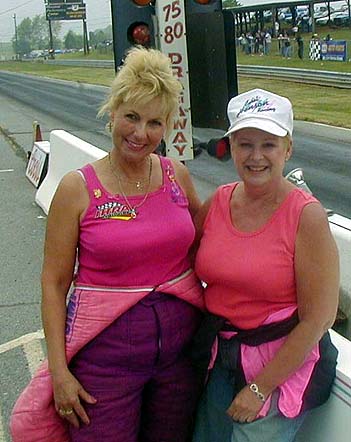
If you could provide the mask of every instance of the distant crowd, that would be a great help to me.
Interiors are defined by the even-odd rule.
[[[251,32],[243,33],[238,39],[238,43],[240,46],[242,51],[247,55],[269,55],[271,51],[272,41],[272,34],[268,31],[263,31]],[[300,59],[303,59],[304,44],[303,39],[299,33],[294,28],[290,31],[283,31],[277,35],[278,51],[284,58],[290,59],[292,56],[292,43],[295,41],[297,45],[297,54]]]

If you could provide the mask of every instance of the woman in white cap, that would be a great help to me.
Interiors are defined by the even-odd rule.
[[[284,179],[283,170],[292,153],[293,112],[289,99],[256,88],[233,98],[228,104],[229,129],[227,133],[230,139],[231,153],[241,181],[221,186],[204,205],[198,220],[202,236],[196,260],[196,270],[199,277],[208,284],[205,293],[206,307],[210,313],[200,329],[194,345],[200,355],[212,355],[207,384],[199,405],[193,441],[198,442],[288,442],[293,440],[309,409],[321,405],[329,396],[334,377],[337,353],[329,338],[328,329],[333,324],[337,309],[339,281],[338,256],[336,245],[330,231],[325,210],[315,198]],[[201,342],[208,344],[199,350],[196,345]],[[210,334],[215,337],[213,342],[208,338]]]

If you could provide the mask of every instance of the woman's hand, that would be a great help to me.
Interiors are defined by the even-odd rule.
[[[66,371],[58,376],[53,376],[53,383],[55,406],[56,410],[61,417],[65,419],[71,424],[79,429],[80,421],[87,425],[90,423],[89,417],[86,413],[84,408],[81,403],[81,400],[90,404],[94,404],[98,401],[86,391],[78,381],[71,373],[68,369]]]
[[[248,423],[252,422],[256,419],[259,412],[263,405],[263,402],[258,399],[249,388],[249,386],[245,386],[235,397],[233,401],[227,410],[227,414],[235,421],[242,423]]]

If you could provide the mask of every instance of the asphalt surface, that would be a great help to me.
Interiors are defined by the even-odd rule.
[[[43,133],[45,139],[49,139],[49,131],[56,127],[57,122],[53,115],[37,112],[34,117],[32,108],[24,103],[20,108],[17,103],[9,98],[0,103],[0,133],[0,171],[0,200],[1,204],[0,217],[0,234],[1,244],[0,261],[1,265],[0,278],[0,408],[0,442],[10,442],[7,426],[10,411],[19,392],[23,390],[34,370],[44,355],[43,341],[39,335],[32,334],[41,329],[40,310],[40,275],[46,220],[46,216],[34,201],[36,189],[25,176],[26,161],[25,152],[32,148],[32,123],[34,118],[45,121]],[[188,163],[196,187],[203,200],[210,195],[218,184],[235,180],[236,176],[233,167],[211,158],[204,152],[193,162]],[[296,122],[295,126],[301,141],[311,135],[346,145],[351,147],[351,131],[313,124]],[[68,120],[66,129],[94,144],[101,146],[101,135],[73,125]],[[208,129],[195,129],[194,138],[199,142],[205,142],[212,138],[220,137],[224,132]],[[350,180],[343,184],[351,191]],[[96,108],[95,100],[92,106]],[[346,152],[351,153],[351,148]]]
[[[29,380],[32,372],[29,365],[34,361],[28,353],[31,349],[11,341],[41,328],[40,311],[40,289],[39,276],[42,260],[42,253],[46,219],[41,210],[34,202],[35,189],[25,176],[25,163],[22,152],[16,151],[10,143],[0,134],[0,236],[1,240],[0,267],[0,378],[0,442],[10,442],[7,430],[7,422],[15,399]],[[39,351],[39,358],[34,362],[35,366],[43,356],[43,351]],[[37,340],[36,344],[40,350],[42,344],[41,340]],[[7,351],[5,343],[10,343]],[[37,350],[32,349],[36,355]]]

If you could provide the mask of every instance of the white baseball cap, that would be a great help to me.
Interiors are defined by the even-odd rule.
[[[254,89],[241,94],[231,99],[228,104],[227,112],[230,123],[230,126],[225,136],[227,136],[234,132],[244,128],[255,128],[272,134],[278,136],[283,137],[288,134],[292,137],[293,127],[293,114],[291,102],[286,98],[261,89]]]

